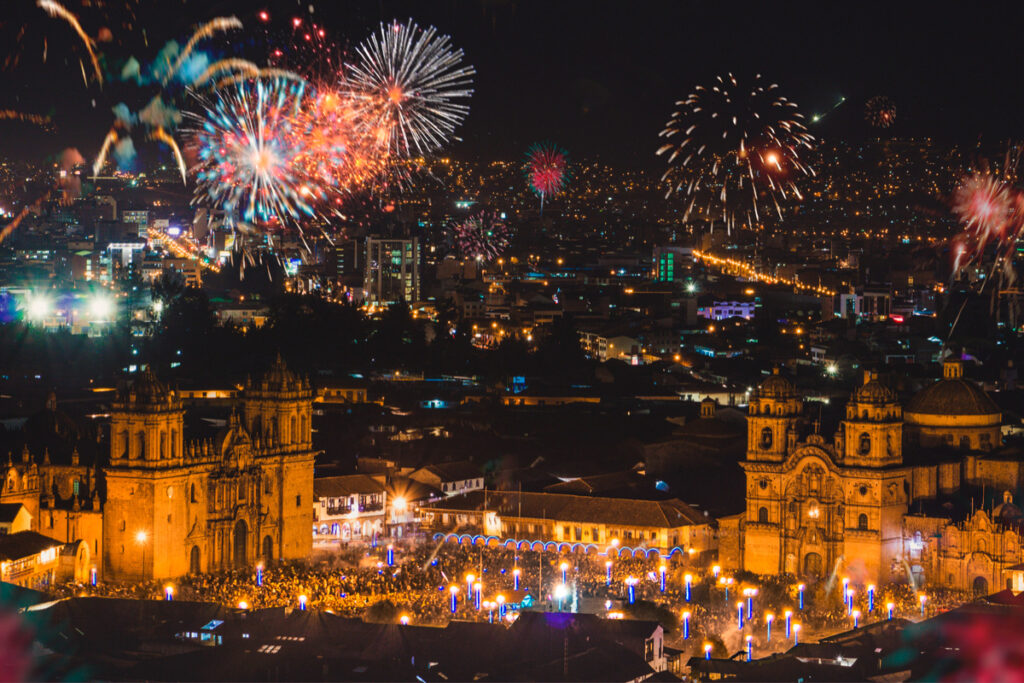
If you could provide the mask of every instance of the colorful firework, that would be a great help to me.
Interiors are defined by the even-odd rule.
[[[243,28],[242,22],[236,17],[219,17],[199,27],[193,34],[183,49],[179,52],[175,61],[171,67],[164,75],[162,81],[164,85],[179,71],[199,41],[212,36],[216,32]]]
[[[564,188],[568,180],[568,156],[565,151],[550,143],[539,143],[530,147],[527,153],[526,166],[526,173],[531,190],[540,197],[541,209],[542,214],[545,199],[559,194]]]
[[[360,123],[360,109],[342,92],[327,90],[308,96],[295,118],[295,133],[303,138],[302,150],[295,159],[304,176],[312,179],[335,195],[372,183],[385,172],[386,158],[373,139],[365,135]],[[336,203],[340,203],[340,198],[336,196]]]
[[[463,52],[452,48],[449,35],[439,35],[435,28],[422,29],[411,22],[382,24],[379,30],[356,48],[357,62],[349,65],[342,86],[362,110],[360,118],[367,134],[374,136],[389,157],[406,158],[435,151],[448,142],[469,111],[467,102],[472,93],[473,66],[463,66]]]
[[[951,206],[965,229],[953,238],[951,245],[954,276],[970,264],[990,266],[988,274],[981,282],[979,293],[983,293],[990,282],[995,282],[990,292],[992,312],[1000,315],[999,297],[1013,288],[1017,278],[1015,259],[1016,248],[1024,236],[1024,193],[1014,185],[1021,156],[1021,147],[1010,147],[1001,167],[992,168],[986,163],[978,170],[965,177],[953,195]],[[1016,296],[1007,298],[1006,312],[1014,327],[1020,313],[1020,302]],[[963,311],[963,304],[950,329],[951,336]]]
[[[807,130],[795,103],[778,94],[778,84],[769,84],[758,75],[748,84],[743,84],[732,74],[718,78],[710,87],[699,86],[684,100],[677,102],[679,107],[660,134],[667,141],[657,151],[658,155],[668,155],[669,168],[661,179],[668,184],[667,197],[674,192],[684,193],[691,198],[683,220],[688,220],[699,198],[706,202],[699,210],[707,220],[722,219],[730,230],[738,223],[752,226],[760,220],[760,204],[763,197],[770,198],[780,219],[783,215],[779,201],[790,197],[803,199],[795,180],[798,176],[813,175],[813,170],[800,157],[801,150],[811,150],[814,138]]]
[[[89,55],[97,80],[102,88],[103,82],[103,76],[95,50],[95,42],[83,29],[76,16],[54,0],[37,0],[37,6],[47,12],[51,17],[64,19],[82,40]]]
[[[198,163],[194,169],[197,181],[195,202],[226,210],[231,214],[237,211],[245,222],[266,222],[275,218],[281,220],[313,215],[313,202],[323,196],[323,190],[304,175],[299,160],[305,152],[305,138],[298,129],[297,119],[308,96],[305,85],[282,79],[257,79],[236,84],[233,88],[217,91],[213,102],[199,96],[205,110],[202,114],[188,114],[198,124],[192,132],[192,143],[198,152]]]
[[[454,241],[461,255],[465,258],[480,261],[492,261],[500,256],[508,247],[510,243],[511,233],[509,226],[497,212],[484,211],[452,225],[452,230]]]
[[[896,115],[896,107],[894,102],[889,98],[883,95],[879,95],[873,97],[868,100],[865,106],[865,120],[871,125],[878,128],[888,128],[894,124]]]

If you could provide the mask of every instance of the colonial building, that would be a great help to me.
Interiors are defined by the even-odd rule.
[[[668,556],[680,552],[692,557],[714,549],[716,541],[711,519],[678,499],[658,501],[549,493],[492,491],[483,490],[454,496],[419,508],[425,530],[465,538],[475,537],[504,545],[514,543],[523,547],[550,547],[586,552],[605,552],[611,547],[617,552]]]
[[[754,392],[749,407],[746,461],[741,463],[746,475],[746,509],[742,514],[720,520],[720,559],[723,565],[759,573],[827,577],[835,571],[862,583],[907,581],[982,591],[1009,580],[1009,567],[1021,562],[1019,529],[1023,518],[1011,500],[1021,481],[1021,457],[1000,447],[1000,411],[989,396],[962,376],[961,362],[946,362],[943,379],[914,395],[904,412],[895,393],[870,374],[852,396],[835,436],[828,441],[815,430],[802,436],[803,401],[792,384],[776,372]],[[957,514],[963,503],[962,487],[982,486],[1005,491],[1003,505],[986,512],[980,495],[973,514]]]
[[[0,504],[22,504],[32,529],[66,544],[81,540],[98,572],[104,578],[165,578],[277,560],[306,558],[311,550],[314,452],[311,441],[312,392],[307,380],[296,377],[279,358],[259,382],[248,381],[223,429],[213,438],[191,439],[186,435],[183,404],[178,393],[167,388],[148,371],[137,374],[117,390],[110,407],[109,436],[105,440],[96,425],[80,424],[58,411],[52,395],[42,413],[27,419],[19,458],[8,457]]]
[[[259,561],[305,558],[311,550],[314,451],[311,442],[311,392],[308,382],[295,377],[279,358],[259,383],[247,382],[242,401],[242,416],[233,411],[226,427],[212,440],[184,443],[182,403],[148,371],[123,388],[112,408],[110,463],[105,469],[106,499],[103,506],[104,566],[109,577],[161,578],[249,565]]]

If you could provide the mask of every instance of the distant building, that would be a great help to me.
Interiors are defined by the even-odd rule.
[[[363,264],[365,296],[369,302],[383,304],[404,301],[411,303],[420,300],[420,246],[418,238],[402,239],[380,239],[371,237],[366,239],[365,259]]]
[[[670,246],[659,246],[654,249],[655,280],[666,282],[677,282],[686,279],[691,273],[694,260],[692,247]]]
[[[484,483],[483,474],[478,466],[468,461],[444,463],[429,465],[407,472],[409,478],[413,480],[441,490],[448,496],[452,496],[483,489]]]
[[[387,495],[384,482],[365,474],[314,478],[314,491],[313,535],[317,541],[337,541],[346,542],[382,536],[385,532]]]
[[[711,519],[678,499],[656,501],[549,493],[477,491],[421,507],[420,513],[425,529],[435,532],[478,535],[496,537],[499,543],[553,543],[560,549],[578,549],[588,552],[605,552],[609,547],[633,554],[638,549],[655,550],[663,556],[678,552],[694,555],[714,550],[717,543]]]

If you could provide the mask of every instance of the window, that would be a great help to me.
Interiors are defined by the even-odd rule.
[[[966,436],[962,436],[959,443],[961,449],[966,450],[970,450],[970,439]]]
[[[871,439],[868,433],[865,432],[860,434],[859,440],[858,453],[860,455],[868,455],[871,451]]]
[[[766,507],[761,507],[758,511],[758,523],[768,523],[769,520],[768,515],[768,511]]]
[[[761,449],[767,449],[771,448],[773,441],[773,433],[771,427],[765,427],[761,433]]]
[[[569,540],[570,536],[570,528],[567,526],[563,526],[563,533],[562,535],[564,540]]]
[[[858,524],[857,528],[860,530],[868,530],[868,518],[866,514],[860,514],[858,518]]]
[[[583,536],[583,532],[582,527],[578,526],[574,528],[574,537],[576,542],[581,541]]]
[[[653,661],[654,657],[654,644],[653,639],[646,639],[644,643],[645,655],[644,653],[645,661],[649,662]]]
[[[859,486],[859,492],[861,496],[866,496],[868,492],[868,487],[864,485]]]
[[[190,487],[190,503],[197,503],[196,487],[194,483]]]
[[[299,495],[296,495],[296,507],[301,507],[301,494],[297,494]]]
[[[264,493],[268,495],[272,494],[272,482],[269,477],[264,480]]]
[[[766,479],[761,479],[759,482],[759,487],[763,490],[767,489],[769,484],[768,480]]]
[[[237,498],[239,502],[245,501],[246,496],[245,493],[245,481],[239,481],[237,485]]]
[[[78,498],[80,491],[80,482],[77,478],[73,482],[73,495]]]

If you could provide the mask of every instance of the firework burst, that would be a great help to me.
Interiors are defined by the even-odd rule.
[[[213,101],[197,95],[204,107],[202,114],[188,114],[197,124],[192,133],[192,144],[197,150],[198,162],[194,170],[197,181],[195,203],[201,203],[233,213],[237,211],[245,222],[266,222],[276,217],[281,220],[313,215],[313,203],[324,196],[322,188],[305,174],[299,161],[306,152],[306,140],[297,121],[308,94],[304,85],[285,79],[257,79],[238,83],[234,87],[217,91]]]
[[[540,197],[541,213],[546,198],[555,196],[563,190],[568,180],[568,156],[565,151],[550,143],[539,143],[532,146],[527,153],[525,170],[531,190]]]
[[[435,28],[422,29],[411,22],[382,24],[379,30],[356,48],[357,62],[349,65],[343,86],[362,111],[360,118],[367,134],[375,138],[389,157],[403,158],[434,152],[448,142],[469,111],[467,102],[472,93],[473,66],[463,66],[463,52],[452,48],[449,36],[439,34]]]
[[[492,261],[499,257],[508,247],[510,243],[511,233],[509,226],[496,212],[484,211],[452,225],[453,238],[460,254],[465,258],[480,261]]]
[[[760,220],[760,201],[769,197],[781,219],[780,201],[789,197],[802,199],[796,180],[798,176],[813,175],[813,171],[800,157],[801,152],[812,148],[814,138],[807,130],[795,103],[778,94],[778,85],[764,82],[759,74],[749,83],[742,84],[734,75],[717,78],[710,87],[699,86],[684,100],[677,102],[679,107],[660,134],[666,141],[656,152],[667,157],[669,168],[662,177],[668,185],[667,197],[674,192],[684,193],[691,198],[683,220],[688,220],[699,198],[706,198],[706,206],[700,207],[708,221],[720,217],[730,229],[738,222],[750,225]]]
[[[895,122],[896,112],[896,107],[894,102],[889,98],[882,95],[872,97],[868,100],[865,106],[865,120],[871,125],[878,128],[889,128]]]

